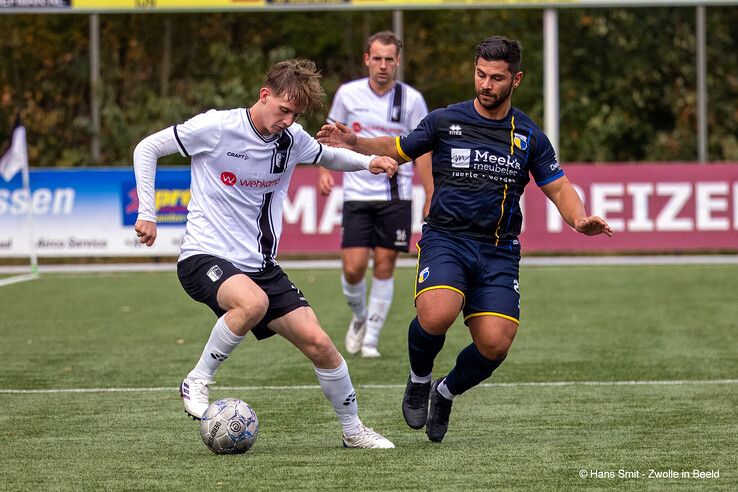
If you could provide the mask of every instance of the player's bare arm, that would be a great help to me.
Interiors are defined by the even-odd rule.
[[[337,122],[336,124],[328,124],[323,126],[316,136],[320,143],[334,147],[338,147],[347,148],[366,155],[377,155],[388,156],[400,163],[408,161],[400,155],[397,149],[395,137],[384,136],[369,138],[358,137],[351,129],[342,124]]]
[[[144,244],[149,247],[153,246],[155,242],[157,235],[157,223],[144,220],[137,220],[135,224],[135,230],[141,244]]]
[[[434,188],[432,172],[432,153],[430,152],[419,157],[414,160],[415,165],[419,179],[424,189],[425,194],[425,198],[423,210],[423,217],[427,217],[429,213],[430,204]]]
[[[565,221],[578,232],[590,236],[603,234],[612,238],[613,232],[607,221],[597,216],[587,216],[584,206],[578,194],[571,184],[566,176],[565,176],[541,187],[541,189],[544,193],[556,206],[560,214]]]

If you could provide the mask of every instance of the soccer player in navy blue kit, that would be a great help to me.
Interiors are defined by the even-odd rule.
[[[519,326],[520,310],[519,264],[521,247],[518,238],[522,221],[520,198],[531,176],[570,226],[585,235],[613,235],[610,227],[601,217],[587,216],[583,203],[560,167],[548,138],[524,113],[511,105],[512,92],[520,85],[523,74],[520,70],[522,49],[516,40],[493,36],[482,41],[475,49],[475,98],[433,111],[409,135],[402,137],[359,138],[343,125],[327,125],[317,134],[320,142],[350,148],[366,154],[388,155],[403,163],[432,150],[434,190],[429,213],[418,245],[419,253],[415,292],[416,316],[410,323],[408,337],[410,372],[402,405],[405,421],[414,429],[425,427],[429,440],[441,442],[447,430],[453,399],[487,379],[506,357]],[[445,335],[461,311],[473,342],[458,354],[455,367],[446,375],[433,380],[432,373],[434,359],[443,347]]]

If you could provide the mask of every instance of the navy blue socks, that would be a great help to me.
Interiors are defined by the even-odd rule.
[[[417,316],[410,322],[408,333],[408,345],[410,365],[412,371],[416,376],[423,377],[430,375],[433,367],[434,359],[441,350],[445,341],[445,335],[433,335],[423,330],[419,322]]]
[[[461,351],[457,357],[456,365],[446,377],[444,382],[450,393],[455,396],[459,395],[490,377],[493,372],[505,359],[490,360],[480,353],[476,346],[472,343]]]

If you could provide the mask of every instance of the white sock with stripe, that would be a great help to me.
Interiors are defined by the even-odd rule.
[[[342,272],[341,279],[342,289],[347,301],[347,303],[353,314],[358,320],[365,320],[367,315],[366,310],[366,283],[364,279],[355,284],[350,284]]]
[[[220,366],[243,340],[246,336],[236,336],[227,326],[224,315],[218,319],[213,328],[209,339],[196,366],[187,376],[191,378],[205,379],[212,380],[216,372]]]
[[[324,369],[315,367],[315,372],[322,390],[327,399],[330,401],[338,417],[344,433],[347,436],[357,434],[361,428],[361,422],[358,416],[358,405],[356,401],[356,396],[354,388],[352,384],[346,362],[342,359],[341,365],[334,369]]]
[[[364,346],[376,347],[379,339],[380,333],[385,323],[387,315],[391,306],[393,298],[394,281],[392,277],[388,279],[383,279],[373,278],[368,307],[367,312],[367,329],[363,343]]]

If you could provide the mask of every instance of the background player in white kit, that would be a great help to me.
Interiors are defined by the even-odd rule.
[[[393,448],[390,441],[362,424],[359,418],[356,397],[346,363],[318,322],[307,301],[275,261],[282,224],[282,206],[293,170],[298,163],[308,162],[343,171],[368,170],[393,176],[398,164],[388,157],[368,157],[348,151],[323,146],[307,134],[295,121],[301,113],[319,108],[324,95],[314,62],[297,59],[277,63],[270,70],[257,102],[250,107],[219,111],[212,110],[145,138],[134,150],[134,163],[139,201],[139,213],[135,228],[141,243],[152,246],[156,238],[155,171],[158,158],[178,152],[191,158],[192,178],[187,224],[178,265],[178,276],[184,288],[191,297],[208,305],[218,317],[199,361],[182,382],[180,389],[186,413],[199,420],[209,403],[208,389],[218,368],[250,330],[259,340],[278,333],[290,341],[312,361],[322,390],[335,409],[342,427],[344,447]]]
[[[379,357],[378,340],[393,299],[394,269],[399,252],[408,252],[412,229],[412,185],[413,167],[405,165],[390,180],[362,171],[343,176],[342,265],[342,287],[353,316],[345,338],[346,349],[351,354],[361,353],[363,357]],[[411,132],[427,114],[427,106],[421,94],[409,85],[396,81],[402,43],[392,32],[384,31],[369,36],[365,46],[364,61],[368,69],[368,77],[349,82],[341,86],[336,93],[327,119],[328,123],[341,122],[363,137],[400,136]],[[432,182],[430,153],[415,159],[420,177],[426,192],[426,214],[432,191]],[[320,169],[318,188],[322,194],[329,195],[335,181],[328,170]],[[373,275],[370,296],[367,304],[365,277],[371,250],[373,250]]]

